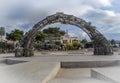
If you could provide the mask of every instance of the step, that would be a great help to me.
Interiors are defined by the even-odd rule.
[[[111,83],[104,80],[102,80],[95,78],[91,78],[91,74],[90,76],[91,72],[91,68],[61,68],[55,78],[47,82],[50,83]]]
[[[113,67],[99,68],[93,68],[91,71],[91,77],[97,78],[100,79],[109,81],[115,83],[120,83],[120,66],[115,66],[117,67]]]
[[[117,60],[102,60],[98,61],[62,61],[61,64],[61,68],[90,68],[103,67],[110,66],[119,65],[119,61]]]

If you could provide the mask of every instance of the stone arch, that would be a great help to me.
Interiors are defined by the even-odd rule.
[[[27,56],[26,57],[32,56],[34,55],[32,47],[32,43],[34,42],[35,35],[37,31],[41,29],[47,25],[59,22],[63,24],[68,24],[76,26],[80,28],[85,32],[86,32],[92,41],[93,41],[94,45],[94,55],[109,55],[113,54],[113,52],[112,48],[110,44],[104,36],[97,30],[96,29],[93,25],[92,27],[90,22],[86,22],[86,21],[80,18],[76,17],[72,15],[68,15],[63,13],[56,13],[56,14],[49,16],[44,19],[33,26],[33,28],[26,33],[18,48],[16,48],[15,55],[17,57]]]

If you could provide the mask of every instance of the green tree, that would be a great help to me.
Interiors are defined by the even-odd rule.
[[[2,42],[2,36],[6,35],[5,34],[5,28],[4,27],[0,27],[0,32],[1,40]]]
[[[38,31],[35,38],[37,42],[44,42],[45,38],[47,35],[40,31]]]
[[[71,43],[67,43],[66,42],[65,47],[67,50],[72,50],[73,48],[73,44]]]
[[[82,45],[81,46],[82,48],[86,47],[84,46],[89,42],[85,39],[84,38],[81,42]]]
[[[46,36],[47,36],[47,35],[40,31],[39,30],[36,34],[34,45],[35,48],[39,50],[39,49],[44,41]]]
[[[55,37],[59,37],[65,34],[65,31],[60,30],[60,28],[56,27],[49,27],[48,29],[44,29],[43,32],[44,33],[48,35],[49,36]]]
[[[80,42],[84,45],[88,42],[86,39],[84,39]]]
[[[110,41],[112,45],[115,45],[116,43],[117,42],[113,39]]]
[[[10,33],[6,33],[6,39],[16,41],[16,40],[20,41],[22,39],[24,32],[22,30],[16,29],[14,31],[13,29]]]
[[[77,40],[73,40],[73,42],[72,43],[75,50],[79,49],[79,48],[81,45],[79,41]]]
[[[60,41],[56,41],[55,44],[59,46],[61,45],[61,42]]]
[[[60,42],[62,41],[56,41],[55,44],[57,49],[60,50],[64,48],[62,46],[64,45]]]
[[[62,45],[58,45],[62,43],[60,42],[56,42],[57,39],[57,41],[61,39],[59,38],[65,34],[65,31],[60,30],[60,28],[56,27],[48,27],[48,28],[43,30],[43,33],[47,35],[47,39],[49,40],[50,47],[53,49],[58,49],[62,48]]]

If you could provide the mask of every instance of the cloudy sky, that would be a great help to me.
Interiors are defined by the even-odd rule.
[[[47,16],[51,15],[57,12],[63,12],[67,14],[73,15],[86,20],[92,22],[92,25],[96,26],[99,31],[104,34],[107,38],[108,39],[113,39],[120,40],[120,2],[119,2],[120,0],[0,0],[0,26],[1,26],[5,27],[7,32],[8,32],[16,28],[21,29],[25,31],[28,31],[34,24],[43,19]],[[56,24],[54,25],[49,25],[52,26],[57,26],[62,28],[60,29],[66,30],[68,29],[70,35],[74,36],[78,36],[80,38],[84,38],[88,36],[82,31],[82,30],[77,27],[69,25],[66,25]]]

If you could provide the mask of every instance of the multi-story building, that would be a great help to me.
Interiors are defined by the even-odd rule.
[[[5,36],[0,36],[0,42],[4,42],[6,40]]]
[[[79,40],[78,39],[77,37],[71,37],[70,34],[69,36],[67,32],[64,36],[58,37],[49,37],[45,38],[45,43],[50,43],[54,44],[56,42],[61,42],[62,44],[71,43],[75,40]]]
[[[60,40],[62,44],[71,43],[75,40],[79,40],[78,39],[77,37],[71,37],[70,35],[66,34],[63,36],[61,36],[61,40]]]

